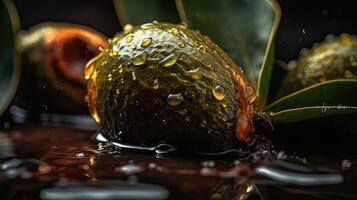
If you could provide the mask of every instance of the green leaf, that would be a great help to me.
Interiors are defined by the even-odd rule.
[[[312,107],[306,107],[293,109],[289,109],[278,112],[272,113],[271,114],[273,124],[282,124],[295,122],[312,119],[323,117],[326,117],[335,115],[346,114],[357,113],[357,107],[345,106],[316,106]]]
[[[287,67],[287,63],[283,61],[276,58],[275,58],[271,73],[269,87],[268,92],[267,94],[268,98],[266,98],[265,104],[261,106],[263,108],[268,104],[272,103],[275,100],[277,89],[278,88],[280,87],[284,77],[285,77],[288,71]]]
[[[273,56],[272,51],[269,55],[269,51],[272,49],[274,37],[280,17],[280,10],[278,4],[273,0],[218,0],[176,0],[176,4],[182,21],[187,24],[191,28],[201,31],[204,35],[208,35],[216,43],[242,68],[250,82],[256,86],[259,74],[265,77],[259,81],[261,82],[258,90],[263,92],[265,98],[266,94],[266,90],[269,81],[269,77],[271,70],[271,66],[267,66],[263,75],[261,67],[272,63],[268,59],[269,56]]]
[[[257,92],[258,102],[257,106],[261,107],[260,108],[265,106],[268,100],[270,82],[272,78],[272,74],[273,70],[272,71],[274,64],[274,45],[272,45],[270,49],[269,47],[269,51],[266,62],[265,63],[262,67],[261,70],[258,80],[257,87]]]
[[[269,105],[263,110],[269,111],[276,112],[285,110],[290,109],[306,107],[317,106],[357,106],[357,94],[356,90],[357,86],[357,80],[351,79],[336,79],[317,84],[301,90],[284,97]]]
[[[11,1],[6,0],[2,0],[0,3],[0,31],[1,35],[0,40],[0,115],[5,111],[15,94],[19,80],[20,76],[20,64],[19,57],[16,51],[15,46],[15,35],[18,31],[19,27],[18,17],[14,6]]]
[[[175,23],[180,23],[180,19],[178,15],[174,0],[114,0],[115,7],[120,23],[123,27],[128,24],[138,25],[155,21]]]

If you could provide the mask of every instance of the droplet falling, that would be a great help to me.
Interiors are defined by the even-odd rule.
[[[146,63],[147,55],[145,52],[143,52],[137,55],[133,58],[132,63],[136,66],[140,66],[145,64]]]
[[[217,100],[223,100],[225,97],[226,90],[225,89],[223,86],[217,85],[219,86],[216,86],[212,89],[212,93]]]
[[[129,43],[133,41],[134,37],[134,35],[130,35],[126,37],[126,42]]]
[[[167,101],[170,105],[175,106],[176,106],[182,103],[184,99],[184,98],[181,93],[176,93],[178,94],[169,94],[167,98]]]
[[[165,67],[169,67],[173,65],[177,62],[178,58],[179,57],[174,54],[172,54],[168,56],[162,60],[162,66]]]
[[[144,47],[148,47],[152,42],[152,38],[147,38],[143,40],[141,46]]]
[[[155,79],[153,83],[153,87],[152,85],[153,89],[155,89],[155,90],[159,88],[159,83],[158,79]]]

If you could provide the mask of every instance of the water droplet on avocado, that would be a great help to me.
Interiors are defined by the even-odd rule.
[[[108,81],[112,81],[112,74],[108,74],[108,75],[107,78],[108,76]]]
[[[141,46],[143,47],[147,47],[151,44],[152,40],[152,38],[147,38],[143,40]]]
[[[134,35],[130,35],[126,37],[126,42],[129,43],[133,41],[134,37]]]
[[[145,52],[141,52],[143,53],[140,53],[133,58],[132,63],[136,66],[140,66],[145,64],[146,63],[147,55]]]
[[[123,69],[122,65],[120,65],[118,71],[120,73],[124,72],[123,71]]]
[[[226,108],[228,104],[226,103],[228,102],[222,102],[222,106],[225,108]]]
[[[162,60],[162,66],[165,67],[169,67],[173,65],[177,62],[178,58],[175,54],[172,54],[168,56]]]
[[[129,24],[126,24],[124,27],[124,33],[126,34],[133,30],[134,26],[133,28],[133,25]]]
[[[118,45],[114,45],[110,53],[110,56],[115,56],[119,55],[119,50]]]
[[[201,45],[198,49],[201,54],[206,54],[206,50],[205,46]]]
[[[136,75],[134,71],[132,73],[132,79],[135,80],[136,80]]]
[[[143,29],[145,30],[148,29],[153,28],[155,25],[152,23],[146,23],[140,26],[142,30]]]
[[[178,46],[181,48],[184,48],[185,47],[185,43],[181,42],[178,42]]]
[[[178,94],[169,94],[167,98],[167,101],[170,105],[175,106],[176,106],[182,103],[184,99],[184,98],[181,93],[176,93]]]
[[[153,89],[155,89],[155,90],[159,88],[159,83],[158,79],[155,79],[153,83],[153,87],[152,85]]]
[[[218,85],[216,86],[212,89],[212,93],[217,100],[223,100],[225,97],[226,90],[225,89],[223,86]]]
[[[175,35],[179,35],[179,31],[175,28],[172,28],[168,31],[171,33]]]
[[[201,74],[199,72],[199,68],[195,68],[197,69],[190,70],[186,72],[187,74],[191,76],[192,79],[197,80],[201,78]]]

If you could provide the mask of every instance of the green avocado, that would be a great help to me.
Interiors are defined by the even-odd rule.
[[[251,105],[254,100],[254,90],[245,80],[237,65],[215,44],[207,37],[182,25],[153,22],[134,27],[130,25],[126,26],[123,32],[116,35],[96,58],[89,62],[85,70],[88,92],[87,100],[92,115],[100,126],[103,134],[110,140],[132,145],[151,146],[164,142],[184,151],[193,151],[216,152],[238,147],[246,143],[236,135],[236,130],[250,131],[254,128],[244,122],[250,123]],[[240,123],[237,116],[242,116]],[[237,127],[238,123],[243,125]]]
[[[330,80],[337,79],[357,79],[357,36],[347,34],[343,34],[339,37],[333,37],[321,43],[316,45],[311,49],[302,53],[302,56],[298,59],[296,67],[287,74],[282,83],[282,86],[277,96],[281,97],[307,87]]]

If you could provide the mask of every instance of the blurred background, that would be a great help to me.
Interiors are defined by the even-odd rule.
[[[289,61],[298,57],[299,53],[302,48],[311,48],[314,42],[318,42],[323,41],[328,34],[333,34],[338,35],[342,33],[346,33],[357,34],[357,28],[356,23],[357,15],[355,1],[343,0],[324,0],[320,1],[302,0],[278,0],[282,11],[282,18],[277,35],[276,46],[276,57],[285,61]],[[21,24],[21,29],[27,29],[34,25],[45,21],[64,22],[68,22],[85,25],[95,29],[109,37],[122,30],[116,16],[112,0],[91,1],[85,0],[30,0],[14,0],[20,16]]]

